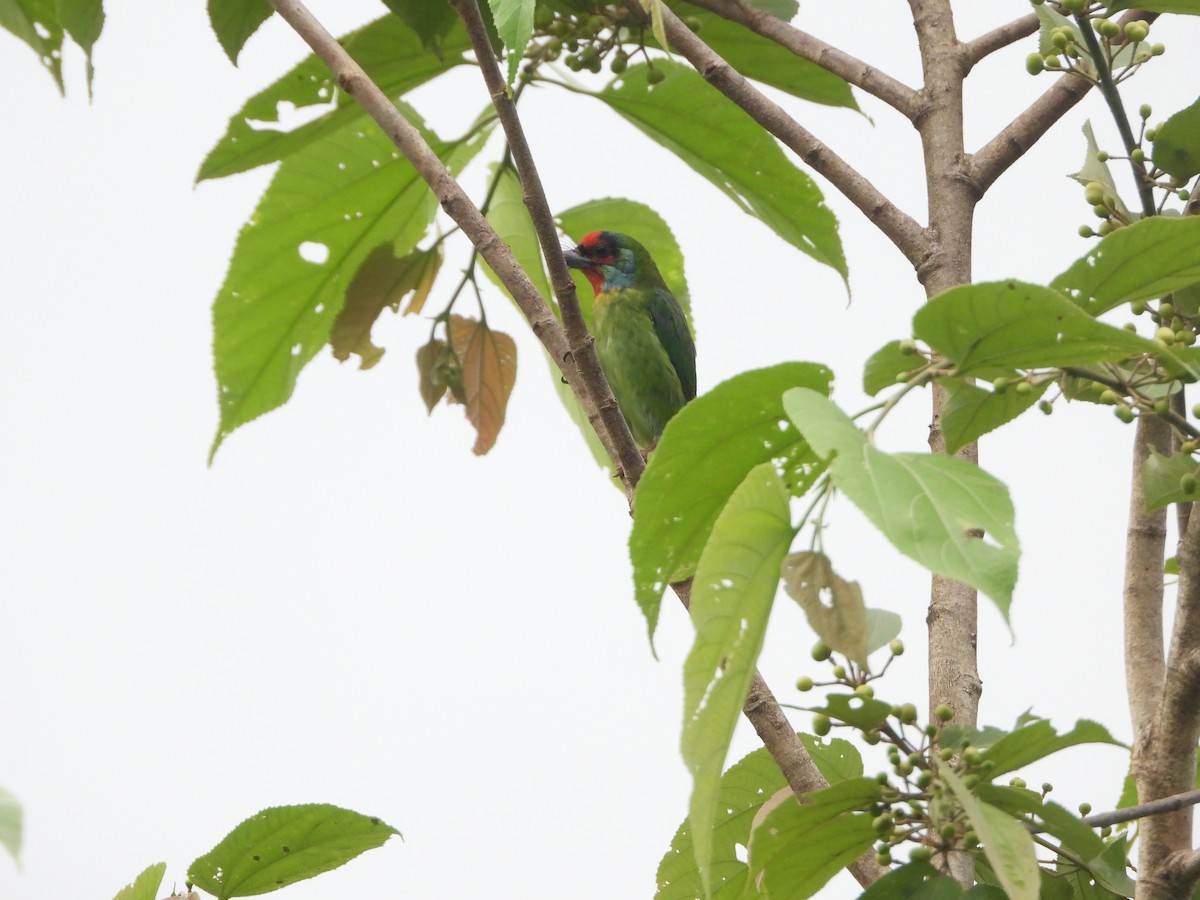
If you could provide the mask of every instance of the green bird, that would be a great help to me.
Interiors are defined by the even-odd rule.
[[[670,292],[648,251],[630,236],[610,231],[596,231],[585,236],[574,249],[564,253],[567,264],[582,271],[595,291],[592,328],[598,357],[616,400],[638,446],[645,452],[656,445],[668,420],[696,395],[695,345],[680,305]]]

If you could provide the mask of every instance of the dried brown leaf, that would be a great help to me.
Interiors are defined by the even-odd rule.
[[[486,323],[459,316],[451,316],[448,327],[450,340],[461,366],[463,401],[468,419],[476,429],[478,436],[472,451],[478,455],[486,454],[494,444],[504,421],[507,403],[515,382],[517,361],[515,343],[510,336],[490,329]]]
[[[823,553],[800,552],[789,554],[782,563],[782,575],[786,590],[803,608],[811,626],[829,647],[866,668],[868,655],[867,614],[860,586],[855,582],[847,582],[833,571],[830,560]],[[829,606],[823,602],[822,595],[829,597]]]

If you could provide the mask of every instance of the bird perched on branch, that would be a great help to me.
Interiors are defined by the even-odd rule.
[[[592,328],[601,365],[636,443],[644,451],[654,448],[668,420],[696,395],[695,345],[684,315],[647,250],[633,238],[617,232],[597,231],[585,236],[574,249],[563,253],[569,267],[580,269],[595,290]]]

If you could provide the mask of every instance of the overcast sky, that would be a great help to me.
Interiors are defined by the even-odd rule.
[[[63,101],[27,47],[1,33],[0,324],[7,346],[0,358],[0,584],[4,613],[0,636],[0,781],[26,808],[22,871],[0,857],[0,896],[17,900],[111,896],[149,863],[168,862],[165,892],[238,821],[268,805],[325,801],[381,817],[406,835],[327,876],[287,889],[287,897],[651,897],[657,864],[685,813],[689,782],[678,752],[681,669],[692,627],[668,596],[653,660],[632,595],[625,545],[629,516],[557,402],[537,345],[505,299],[489,297],[489,321],[516,335],[522,358],[506,426],[490,456],[472,456],[473,435],[458,408],[424,414],[412,359],[428,325],[386,314],[375,336],[388,355],[369,373],[322,354],[303,372],[291,403],[233,434],[209,469],[204,461],[217,422],[209,313],[239,230],[271,175],[266,169],[192,187],[197,166],[243,101],[303,58],[306,49],[281,20],[270,21],[231,68],[208,29],[200,4],[114,3],[96,54],[95,102],[88,104],[79,53],[67,51],[68,98]],[[605,196],[636,197],[664,214],[683,248],[694,307],[701,391],[744,369],[802,358],[831,364],[844,408],[861,409],[861,364],[870,351],[908,331],[921,290],[899,255],[826,185],[842,225],[854,296],[849,307],[838,276],[796,252],[595,102],[541,90],[521,104],[554,209]],[[1024,556],[1012,612],[1015,646],[990,603],[981,602],[982,721],[1007,726],[1028,707],[1062,725],[1093,717],[1128,739],[1118,626],[1128,458],[1133,432],[1096,407],[1071,407],[1047,419],[1035,413],[983,444],[984,465],[1012,486]],[[1091,217],[1079,187],[1064,177],[1083,161],[1082,121],[1095,118],[1102,145],[1117,146],[1098,97],[1091,97],[1000,181],[978,210],[976,277],[1048,280],[1088,247],[1074,232]],[[924,706],[926,576],[838,502],[825,541],[841,574],[861,581],[868,604],[898,611],[909,650],[879,694]],[[907,121],[860,93],[865,116],[788,101],[806,123],[919,220],[925,217],[919,146]],[[799,20],[915,86],[920,63],[903,3],[857,3],[853,30],[811,2]],[[1051,83],[1023,72],[1032,37],[980,67],[969,84],[968,145],[976,148]],[[1056,783],[1059,802],[1112,806],[1127,762],[1118,749],[1076,750],[1027,777]],[[821,672],[807,657],[814,636],[790,600],[780,597],[762,669],[782,700],[799,703],[794,678]],[[1169,84],[1190,71],[1197,27],[1170,38],[1166,22],[1154,28],[1169,53],[1128,86],[1130,108],[1151,100],[1163,118],[1195,98]],[[476,72],[463,68],[410,98],[441,135],[458,135],[487,101]],[[880,436],[887,449],[923,448],[928,396],[911,399]],[[1027,11],[1026,3],[956,3],[965,38]],[[339,34],[382,13],[378,2],[313,2],[314,12]],[[740,726],[730,761],[755,747],[752,731]],[[478,198],[484,167],[478,163],[466,180]],[[467,260],[456,244],[446,272]],[[853,896],[843,881],[822,896]]]

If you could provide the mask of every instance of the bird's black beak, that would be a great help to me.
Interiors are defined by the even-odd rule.
[[[579,269],[591,268],[593,265],[592,261],[586,257],[578,253],[576,249],[564,249],[563,252],[564,259],[569,267]]]

